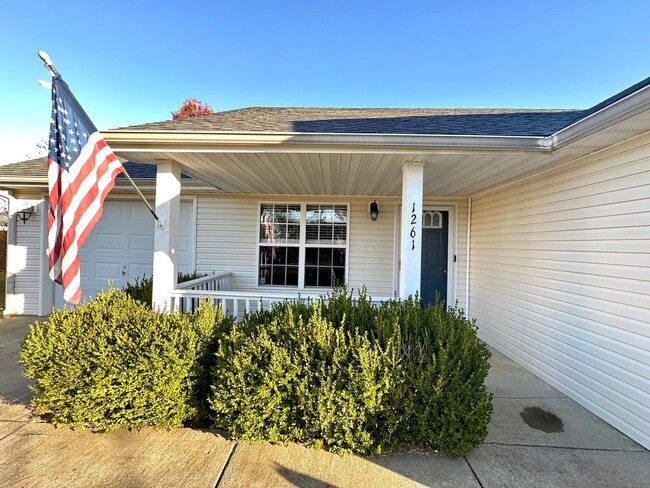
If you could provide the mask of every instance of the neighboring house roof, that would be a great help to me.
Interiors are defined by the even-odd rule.
[[[47,178],[47,157],[42,157],[34,159],[1,166],[0,167],[0,179],[10,179],[11,177],[30,178],[38,179],[41,178]],[[123,163],[126,170],[132,179],[151,179],[156,177],[156,166],[151,164],[145,164],[128,161]],[[118,179],[126,179],[123,175],[119,174]],[[183,178],[192,178],[183,173]]]
[[[252,107],[242,109],[220,112],[210,115],[136,125],[120,128],[131,131],[159,131],[163,130],[211,132],[255,132],[310,133],[420,134],[469,135],[546,136],[577,119],[585,111],[573,110],[482,109],[458,109],[344,108],[292,108]]]
[[[47,174],[47,159],[45,156],[33,159],[2,166],[0,166],[0,174],[7,176],[13,175],[26,177],[30,176],[39,177]],[[129,162],[123,163],[131,178],[148,178],[155,177],[156,171],[156,167],[152,165]]]

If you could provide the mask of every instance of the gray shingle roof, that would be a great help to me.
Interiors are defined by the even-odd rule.
[[[414,109],[392,108],[288,108],[254,107],[215,113],[211,115],[129,126],[122,129],[158,131],[162,130],[208,132],[269,132],[292,133],[340,133],[450,135],[505,136],[548,136],[620,100],[650,84],[650,77],[585,110],[472,109],[440,109],[428,108]]]
[[[157,131],[162,130],[212,132],[269,132],[292,133],[355,133],[378,134],[410,134],[528,136],[546,136],[580,117],[584,111],[574,110],[479,109],[424,109],[358,108],[292,108],[253,107],[216,113],[211,115],[128,126],[120,129],[139,131]]]

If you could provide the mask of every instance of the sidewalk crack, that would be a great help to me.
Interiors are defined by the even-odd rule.
[[[14,423],[19,423],[23,424],[15,430],[2,437],[0,437],[0,442],[1,442],[11,436],[16,434],[30,422],[16,422]],[[15,422],[6,422],[9,423],[13,423]]]
[[[641,445],[637,448],[633,447],[607,448],[588,447],[570,446],[547,445],[539,444],[509,443],[503,442],[490,441],[488,442],[484,442],[484,445],[494,445],[499,446],[520,447],[542,448],[555,449],[576,450],[591,451],[616,452],[648,452]]]
[[[468,459],[466,455],[463,455],[463,458],[471,471],[478,484],[480,488],[484,488],[483,484],[482,483],[474,469]]]
[[[231,459],[235,451],[238,444],[234,442],[231,447],[227,458],[219,474],[216,482],[215,487],[216,488],[220,485],[222,479]]]

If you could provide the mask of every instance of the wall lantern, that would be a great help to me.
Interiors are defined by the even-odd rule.
[[[379,213],[378,205],[376,201],[373,201],[370,205],[369,213],[372,221],[376,221]]]
[[[17,212],[16,211],[16,216],[25,224],[27,220],[29,220],[34,213],[36,213],[36,207],[27,207]]]

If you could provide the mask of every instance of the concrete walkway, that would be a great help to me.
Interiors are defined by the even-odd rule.
[[[486,443],[466,456],[454,459],[425,450],[375,457],[340,456],[295,445],[281,446],[230,442],[215,432],[189,429],[177,429],[169,432],[146,429],[137,433],[123,430],[107,435],[58,429],[31,416],[26,406],[31,394],[17,362],[17,352],[33,318],[6,318],[0,321],[0,487],[230,487],[408,487],[413,486],[468,487],[650,487],[650,453],[616,430],[498,352],[494,352],[487,386],[494,394],[494,414]]]

